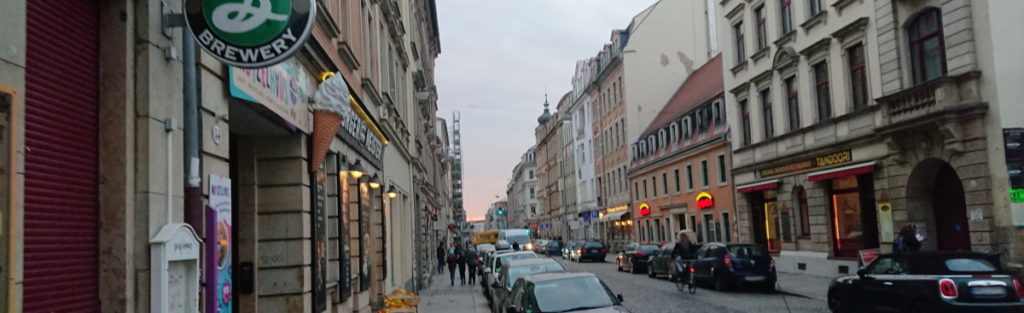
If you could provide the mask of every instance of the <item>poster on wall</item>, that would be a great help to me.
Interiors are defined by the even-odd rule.
[[[892,243],[894,239],[895,235],[893,224],[893,215],[891,202],[879,202],[877,205],[877,212],[879,228],[880,238],[882,243]]]
[[[232,313],[232,293],[233,289],[232,276],[232,247],[233,243],[232,228],[231,179],[215,175],[210,175],[209,184],[209,201],[207,217],[207,238],[214,238],[207,241],[207,255],[213,257],[207,259],[207,281],[216,283],[207,285],[207,295],[214,295],[211,301],[207,301],[207,312]]]
[[[369,197],[369,191],[367,186],[363,184],[359,184],[360,201],[359,202],[359,233],[359,260],[360,292],[364,291],[369,289],[370,277],[370,266],[371,262],[370,255],[370,212],[372,209],[372,204]]]
[[[312,230],[313,234],[312,247],[313,258],[312,271],[312,296],[314,312],[321,312],[327,309],[326,289],[327,275],[327,238],[326,215],[326,204],[325,181],[320,179],[313,178],[315,182],[313,193],[313,205]]]
[[[350,218],[348,207],[349,199],[349,186],[346,178],[339,176],[339,182],[337,185],[337,193],[341,198],[337,201],[339,216],[338,230],[340,273],[339,277],[340,293],[340,301],[343,302],[347,300],[351,293],[351,274],[350,245],[349,243],[350,237],[348,225]],[[336,164],[339,164],[338,172],[342,172],[340,166],[343,162],[339,160]]]

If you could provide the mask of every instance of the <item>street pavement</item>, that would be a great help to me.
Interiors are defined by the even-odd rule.
[[[700,313],[707,312],[724,313],[741,312],[748,313],[763,312],[767,313],[828,312],[825,299],[817,299],[781,292],[765,293],[760,291],[740,289],[727,292],[718,292],[704,286],[699,287],[695,295],[678,291],[674,284],[665,279],[652,279],[643,274],[633,274],[617,271],[613,255],[609,255],[605,262],[585,263],[577,263],[555,258],[571,271],[583,271],[595,273],[616,293],[621,293],[625,300],[623,304],[633,313],[662,313],[671,312]],[[825,284],[820,286],[819,289],[827,290],[827,279]]]
[[[446,273],[435,275],[432,280],[432,284],[427,288],[419,293],[420,301],[418,308],[418,313],[490,313],[489,305],[486,299],[483,295],[479,282],[473,284],[461,285],[456,281],[454,286],[450,285],[449,277],[445,268]]]

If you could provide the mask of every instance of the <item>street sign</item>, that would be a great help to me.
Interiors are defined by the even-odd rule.
[[[1019,188],[1021,189],[1010,189],[1010,198],[1011,202],[1016,203],[1024,202],[1024,188]]]
[[[316,3],[312,0],[185,0],[185,19],[189,29],[204,50],[222,62],[234,66],[246,68],[256,68],[270,66],[285,60],[300,49],[309,35],[316,16]]]

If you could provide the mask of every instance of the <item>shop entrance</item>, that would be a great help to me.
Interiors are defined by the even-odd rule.
[[[749,193],[750,208],[752,225],[752,231],[754,242],[764,246],[771,252],[777,252],[781,250],[781,245],[779,239],[779,226],[774,222],[778,220],[778,210],[776,206],[776,191],[770,189],[759,192],[755,192]]]
[[[925,229],[917,228],[926,238],[922,246],[923,250],[971,250],[970,235],[966,211],[966,204],[963,186],[957,173],[949,164],[942,160],[933,158],[922,161],[914,168],[908,181],[907,204],[910,221],[926,225]]]

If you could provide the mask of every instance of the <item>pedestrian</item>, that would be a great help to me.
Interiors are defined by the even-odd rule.
[[[474,247],[470,247],[466,253],[466,263],[468,270],[469,285],[476,284],[476,271],[479,264],[478,254]]]
[[[458,259],[455,249],[449,249],[447,257],[447,264],[450,276],[450,280],[451,286],[454,286],[454,281],[456,273],[456,270]]]
[[[445,261],[446,255],[444,247],[444,241],[440,242],[436,250],[438,264],[437,267],[437,273],[443,273],[444,271]]]
[[[518,241],[513,241],[512,248],[515,251],[519,251],[520,249],[520,247]]]
[[[915,224],[910,224],[901,228],[894,243],[896,249],[895,250],[899,252],[912,252],[919,251],[921,246],[921,236],[919,235]]]
[[[456,254],[457,256],[457,262],[459,273],[460,281],[460,285],[466,285],[466,268],[467,264],[466,253],[463,249],[459,249]]]

